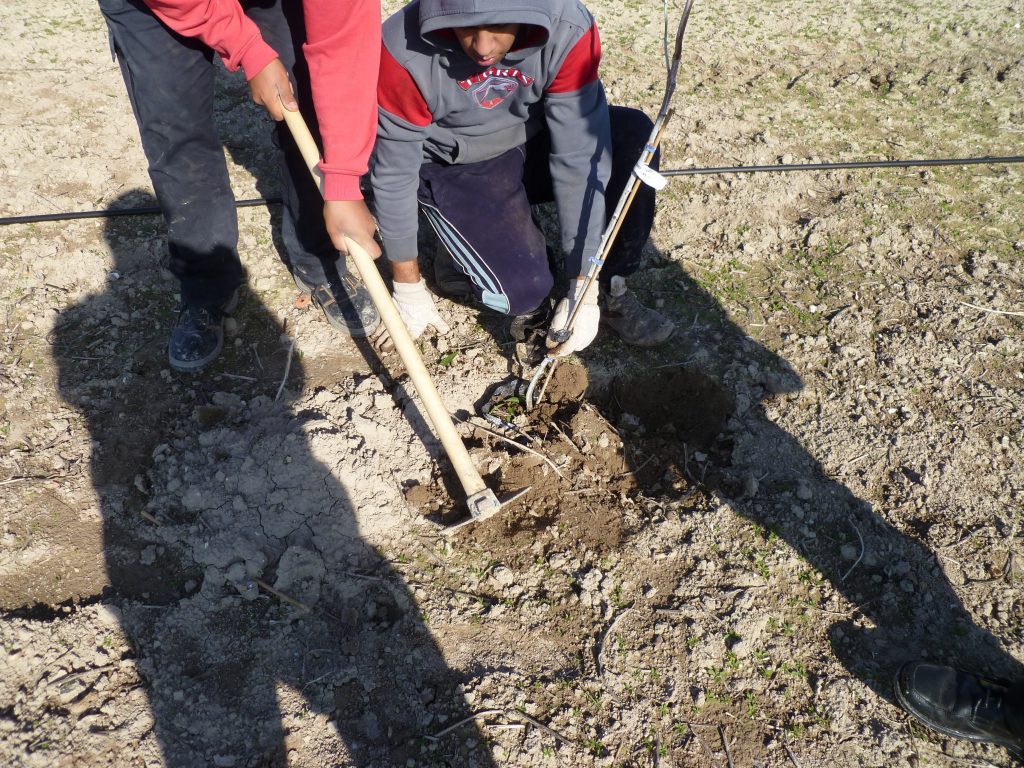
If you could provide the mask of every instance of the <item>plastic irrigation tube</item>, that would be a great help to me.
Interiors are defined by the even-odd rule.
[[[122,216],[161,214],[161,208],[154,206],[147,207],[121,208],[99,210],[16,216],[0,218],[0,225],[21,224],[61,221],[77,219],[100,218],[110,218]],[[236,208],[278,204],[282,202],[280,198],[273,197],[269,198],[257,198],[238,200],[234,201]]]
[[[838,170],[943,166],[960,166],[984,164],[1007,164],[1024,163],[1024,156],[987,156],[972,158],[952,158],[921,160],[861,161],[806,164],[689,168],[661,170],[660,174],[665,177],[703,175]],[[0,225],[21,224],[92,218],[110,218],[120,216],[158,214],[162,212],[157,206],[147,207],[113,209],[4,217],[0,217]],[[247,199],[235,201],[235,207],[250,207],[282,203],[280,197]]]
[[[824,163],[700,168],[688,168],[661,170],[660,174],[667,177],[678,176],[725,174],[783,172],[859,169],[920,167],[933,166],[952,166],[986,164],[1011,164],[1024,162],[1024,156],[1003,156],[998,157],[955,158],[920,160],[863,161]]]

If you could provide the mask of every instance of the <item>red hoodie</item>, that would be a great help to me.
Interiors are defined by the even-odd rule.
[[[379,67],[381,24],[379,0],[303,0],[306,23],[307,40],[304,50],[311,74],[315,107],[324,144],[324,158],[320,167],[324,174],[324,197],[329,200],[360,199],[359,176],[365,173],[376,130],[376,86]],[[166,25],[181,35],[199,40],[217,52],[231,72],[241,67],[249,81],[278,55],[264,42],[255,23],[246,16],[237,0],[144,0]]]

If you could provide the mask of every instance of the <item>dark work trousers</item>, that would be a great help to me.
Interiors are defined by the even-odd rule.
[[[554,284],[543,235],[532,217],[530,206],[553,201],[552,181],[549,170],[550,138],[546,130],[521,146],[489,160],[467,164],[426,163],[421,167],[419,193],[420,206],[458,267],[470,278],[477,299],[485,306],[504,314],[523,315],[532,312],[548,297]],[[651,133],[652,121],[641,111],[623,107],[610,107],[612,170],[605,198],[609,218]],[[612,275],[627,276],[638,268],[641,252],[653,226],[655,207],[654,189],[642,184],[625,218],[600,275],[600,283],[606,290]],[[574,222],[561,222],[562,226],[575,226]],[[657,168],[658,155],[650,164]]]
[[[237,250],[237,218],[223,149],[214,120],[215,54],[200,42],[177,35],[156,18],[141,0],[98,0],[110,33],[111,47],[118,60],[139,129],[155,193],[167,225],[171,272],[180,280],[183,304],[212,305],[223,303],[244,278]],[[284,205],[281,236],[290,265],[309,284],[325,283],[325,269],[333,269],[338,258],[323,224],[322,199],[284,123],[273,128],[281,169],[281,188]],[[300,53],[304,33],[301,3],[284,0],[243,0],[242,6],[292,75],[300,108],[317,136],[307,69]]]

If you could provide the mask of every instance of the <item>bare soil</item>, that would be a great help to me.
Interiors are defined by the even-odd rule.
[[[675,335],[659,350],[633,350],[607,335],[578,357],[561,363],[542,405],[501,433],[477,414],[490,389],[516,372],[500,319],[442,300],[453,333],[421,341],[422,355],[488,485],[502,495],[529,488],[486,522],[446,536],[440,526],[460,519],[464,498],[398,360],[336,335],[298,296],[280,261],[276,207],[239,210],[240,248],[249,279],[222,358],[201,376],[170,372],[163,347],[177,306],[159,216],[135,216],[0,227],[0,764],[16,766],[655,766],[1003,766],[1005,750],[949,740],[916,725],[892,702],[891,678],[904,661],[923,657],[1009,678],[1024,675],[1024,429],[1024,187],[1019,164],[929,169],[676,177],[660,195],[656,229],[632,288],[676,321]],[[798,2],[696,4],[662,167],[1020,154],[1024,123],[1024,5],[1019,1],[915,4]],[[0,216],[154,204],[132,115],[95,3],[24,0],[0,6],[0,31],[9,64],[0,71]],[[604,41],[603,77],[611,101],[655,111],[664,82],[661,3],[593,0]],[[223,73],[217,109],[237,198],[275,193],[267,120],[249,102],[244,80]]]

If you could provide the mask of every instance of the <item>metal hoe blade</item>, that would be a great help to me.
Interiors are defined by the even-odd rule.
[[[446,535],[450,535],[467,527],[483,521],[495,515],[502,507],[511,503],[519,498],[530,490],[532,486],[527,486],[512,493],[500,501],[490,489],[486,489],[467,498],[467,504],[471,517],[459,523],[444,527],[441,531]]]

